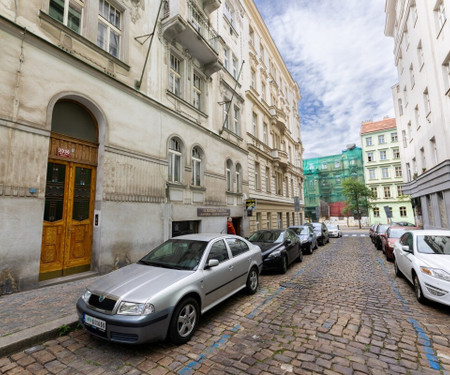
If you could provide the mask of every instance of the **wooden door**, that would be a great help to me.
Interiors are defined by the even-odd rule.
[[[42,241],[40,271],[39,279],[44,280],[90,270],[92,239],[95,180],[96,170],[94,166],[80,164],[58,160],[49,160],[48,164]]]

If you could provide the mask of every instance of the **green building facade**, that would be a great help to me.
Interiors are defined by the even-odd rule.
[[[345,206],[346,197],[343,194],[342,182],[348,178],[358,179],[359,181],[364,182],[364,172],[362,154],[362,149],[353,144],[349,146],[340,154],[308,159],[304,159],[303,163],[304,173],[304,179],[305,218],[311,221],[318,221],[325,218],[336,217],[343,217],[343,210]]]

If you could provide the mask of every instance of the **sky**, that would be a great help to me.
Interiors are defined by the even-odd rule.
[[[360,130],[362,121],[381,121],[385,116],[394,117],[393,101],[391,87],[398,82],[393,53],[393,38],[384,36],[385,17],[384,8],[386,0],[255,0],[256,5],[276,44],[292,76],[299,86],[302,98],[299,105],[301,120],[301,138],[304,148],[303,159],[339,154],[351,143],[361,147]]]

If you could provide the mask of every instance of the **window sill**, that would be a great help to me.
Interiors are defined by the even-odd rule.
[[[190,189],[196,191],[205,191],[207,190],[206,187],[200,186],[190,185]]]
[[[197,108],[188,102],[186,101],[181,97],[175,94],[169,90],[167,88],[166,93],[167,95],[178,101],[190,109],[194,111],[200,115],[205,118],[208,118],[208,115],[201,110]]]
[[[169,188],[173,188],[186,189],[187,187],[187,185],[181,183],[173,182],[166,182],[166,186]]]

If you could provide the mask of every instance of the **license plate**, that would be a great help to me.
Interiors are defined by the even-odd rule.
[[[89,325],[98,329],[102,331],[105,331],[106,329],[106,322],[103,320],[101,320],[86,314],[84,314],[84,323],[89,324]]]

